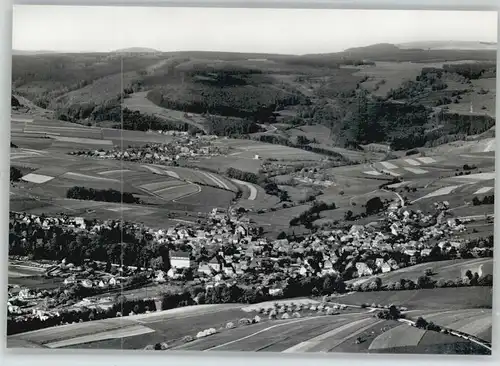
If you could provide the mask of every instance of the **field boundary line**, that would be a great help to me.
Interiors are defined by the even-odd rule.
[[[314,337],[306,341],[301,342],[289,348],[285,349],[282,353],[289,353],[304,352],[310,349],[332,336],[334,336],[339,333],[350,328],[351,327],[361,323],[366,322],[373,318],[363,318],[351,322],[329,331]]]
[[[290,321],[283,323],[277,324],[266,328],[251,334],[232,341],[227,342],[207,349],[203,351],[208,351],[223,347],[252,337],[275,328],[291,324],[293,324],[310,320],[325,317],[323,316],[317,316],[315,317],[305,318],[297,320]]]

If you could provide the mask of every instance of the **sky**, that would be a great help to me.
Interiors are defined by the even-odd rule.
[[[493,12],[356,10],[247,9],[114,7],[40,6],[19,6],[14,6],[13,19],[13,50],[43,50],[73,52],[91,51],[103,52],[132,47],[145,47],[165,51],[216,51],[295,54],[338,52],[348,48],[380,43],[401,43],[417,41],[474,41],[497,42],[497,14]]]

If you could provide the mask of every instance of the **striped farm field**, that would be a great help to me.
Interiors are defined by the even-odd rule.
[[[33,173],[30,173],[22,177],[22,181],[23,180],[27,182],[39,184],[45,183],[53,179],[54,179],[54,177],[46,175],[37,174]]]
[[[140,186],[141,188],[155,193],[159,193],[159,191],[160,191],[174,187],[185,185],[185,182],[178,180],[174,180],[170,179],[168,180],[161,180],[161,181],[144,184]]]
[[[201,192],[200,186],[193,184],[183,184],[185,185],[169,187],[154,192],[167,200],[173,200],[175,201]]]

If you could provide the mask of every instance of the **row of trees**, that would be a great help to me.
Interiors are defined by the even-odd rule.
[[[258,184],[260,179],[258,175],[254,173],[244,171],[231,167],[226,170],[226,175],[230,178],[231,178],[251,183],[256,184]]]
[[[290,226],[304,225],[307,228],[311,228],[314,221],[320,219],[320,213],[323,211],[336,209],[335,203],[328,204],[324,202],[314,202],[313,206],[307,210],[303,212],[297,217],[292,218],[289,223]]]
[[[375,280],[365,282],[362,284],[355,284],[352,288],[352,290],[361,292],[378,291],[396,291],[403,290],[426,289],[454,287],[479,286],[492,286],[493,282],[493,276],[488,274],[480,277],[477,272],[473,274],[469,271],[468,271],[465,278],[461,278],[453,280],[446,280],[444,279],[434,280],[429,276],[427,275],[419,276],[416,282],[408,279],[403,279],[383,285],[381,279],[377,277]]]
[[[88,200],[109,202],[124,203],[138,203],[141,201],[131,193],[127,192],[122,192],[112,189],[100,189],[88,188],[79,186],[75,186],[67,190],[66,198],[72,198],[70,199]]]
[[[473,205],[476,206],[490,204],[494,204],[494,194],[492,195],[488,195],[483,197],[483,199],[480,199],[476,196],[475,195],[472,201]]]

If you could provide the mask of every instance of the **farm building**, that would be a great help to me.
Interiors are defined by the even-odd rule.
[[[170,253],[170,263],[171,267],[176,268],[189,268],[191,265],[190,257],[188,252],[176,251]]]

